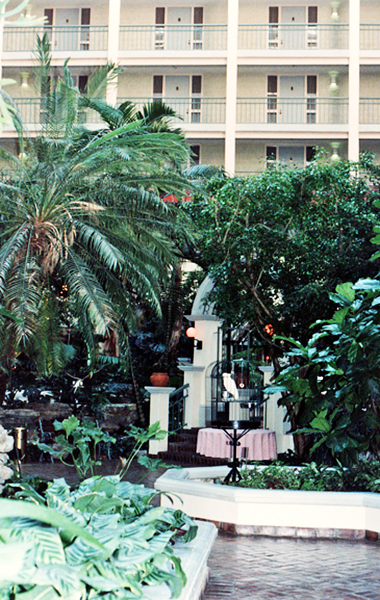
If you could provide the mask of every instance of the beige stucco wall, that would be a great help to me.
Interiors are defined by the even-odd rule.
[[[367,0],[364,2],[362,0],[361,5],[360,15],[360,19],[361,23],[380,23],[380,4],[378,0]]]
[[[121,24],[141,24],[154,25],[155,21],[155,10],[156,6],[165,6],[165,2],[161,3],[152,3],[137,1],[139,2],[122,2],[121,11]],[[225,0],[222,2],[216,2],[203,5],[204,9],[204,24],[225,24],[227,21],[227,2]],[[193,5],[192,3],[178,2],[179,6],[184,7]],[[202,3],[196,3],[196,6],[202,6]]]
[[[239,13],[239,24],[263,24],[268,23],[268,6],[279,6],[280,10],[280,22],[281,20],[281,6],[291,6],[295,4],[295,2],[291,0],[285,2],[282,0],[275,1],[268,3],[262,0],[260,1],[240,0]],[[318,6],[318,22],[327,24],[332,22],[330,17],[331,15],[331,9],[330,2],[323,2],[317,0],[303,3],[306,8],[309,5]],[[343,1],[339,9],[340,18],[340,22],[348,22],[348,7],[346,2]]]
[[[380,97],[380,73],[376,73],[376,70],[372,69],[369,72],[364,70],[361,74],[360,85],[360,97]]]
[[[255,141],[251,140],[238,140],[236,144],[236,165],[235,172],[248,172],[259,171],[263,169],[265,165],[265,151],[266,145],[264,141],[258,140]]]
[[[203,139],[188,139],[187,141],[189,145],[200,145],[200,163],[203,165],[207,165],[207,164],[220,167],[224,165],[224,141],[221,139],[211,139],[207,140]]]

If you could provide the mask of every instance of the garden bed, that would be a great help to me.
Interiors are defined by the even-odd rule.
[[[346,539],[380,539],[380,494],[365,492],[325,492],[309,491],[244,489],[214,483],[216,479],[225,477],[229,471],[229,467],[201,467],[181,470],[170,469],[155,482],[155,489],[172,494],[173,505],[165,496],[161,496],[162,505],[179,508],[192,517],[214,522],[219,528],[243,535],[262,535],[284,537],[333,538]]]

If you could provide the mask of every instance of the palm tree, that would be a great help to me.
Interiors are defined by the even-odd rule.
[[[40,137],[22,141],[28,157],[22,151],[20,159],[3,151],[2,155],[16,170],[14,181],[0,183],[0,303],[15,316],[15,320],[3,318],[2,355],[4,364],[8,369],[20,350],[32,357],[40,373],[46,375],[60,371],[72,355],[72,350],[64,341],[62,324],[76,329],[85,341],[90,368],[94,365],[99,352],[99,340],[117,333],[122,356],[127,352],[127,333],[134,323],[137,303],[143,300],[160,313],[160,282],[167,277],[168,266],[176,262],[175,232],[177,227],[175,208],[161,201],[162,194],[171,193],[182,195],[189,185],[176,166],[188,160],[188,149],[183,135],[167,126],[158,127],[159,119],[152,119],[141,114],[116,125],[93,133],[81,123],[83,110],[103,92],[104,82],[115,73],[112,64],[94,75],[84,96],[75,86],[66,62],[62,78],[55,81],[50,76],[50,62],[47,37],[39,41],[41,100],[46,116]]]

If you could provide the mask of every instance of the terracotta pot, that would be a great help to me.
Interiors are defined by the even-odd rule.
[[[168,385],[169,379],[169,375],[166,373],[158,372],[154,372],[150,377],[150,381],[153,386],[158,387],[165,387]]]

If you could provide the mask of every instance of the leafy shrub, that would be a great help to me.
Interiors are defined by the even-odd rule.
[[[275,464],[264,467],[256,465],[240,470],[241,478],[235,485],[241,487],[257,489],[281,489],[311,491],[359,491],[380,493],[380,461],[372,460],[361,460],[355,465],[348,469],[340,466],[336,468],[320,466],[313,462],[302,467],[290,467],[280,464]]]
[[[60,600],[110,600],[143,598],[145,586],[166,584],[171,588],[172,598],[178,597],[186,581],[179,558],[175,556],[171,543],[179,537],[185,542],[195,538],[197,528],[183,512],[162,507],[152,508],[150,502],[156,492],[121,480],[117,475],[104,478],[93,477],[82,482],[73,492],[63,479],[54,480],[42,497],[29,486],[21,484],[17,500],[0,499],[0,597],[4,600]]]

